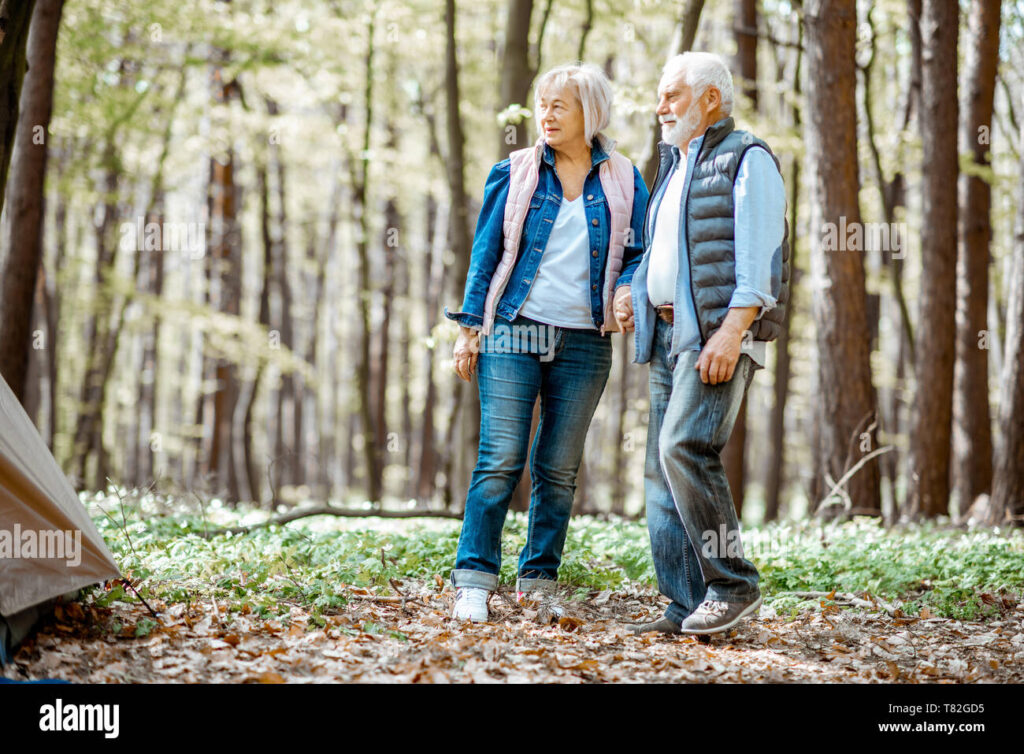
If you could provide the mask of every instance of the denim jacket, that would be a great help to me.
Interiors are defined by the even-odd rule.
[[[502,254],[505,203],[509,192],[510,160],[506,159],[493,166],[485,184],[483,203],[478,218],[461,312],[449,312],[445,306],[444,315],[464,326],[479,329],[483,326],[484,305],[490,283]],[[555,154],[551,146],[545,145],[538,181],[525,222],[516,263],[496,309],[496,314],[513,321],[528,295],[555,220],[560,210],[563,198],[561,184],[555,172]],[[595,138],[591,151],[592,166],[583,187],[585,213],[590,237],[591,258],[590,273],[591,310],[594,326],[600,328],[604,321],[602,294],[611,227],[611,218],[598,173],[599,164],[610,157],[608,151],[614,143]],[[643,224],[649,193],[638,170],[634,166],[634,199],[630,223],[631,237],[623,251],[623,266],[615,288],[629,284],[643,254]]]

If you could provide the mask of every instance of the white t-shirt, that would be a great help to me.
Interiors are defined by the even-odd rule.
[[[590,290],[590,237],[584,209],[583,194],[572,201],[563,200],[528,295],[519,311],[520,315],[554,326],[578,329],[596,329],[591,313]]]
[[[649,298],[652,305],[673,304],[678,273],[679,241],[679,228],[682,193],[685,182],[685,164],[681,161],[668,180],[663,196],[657,210],[646,279]]]

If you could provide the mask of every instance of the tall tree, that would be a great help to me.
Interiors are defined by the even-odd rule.
[[[292,352],[296,352],[297,344],[294,320],[292,295],[287,192],[287,176],[279,138],[276,132],[268,140],[269,169],[274,179],[276,202],[276,234],[272,234],[273,261],[271,267],[274,274],[273,282],[278,292],[278,307],[276,328],[280,338],[280,345]],[[282,374],[277,392],[274,453],[279,482],[285,484],[299,484],[300,460],[303,452],[301,433],[301,406],[299,398],[301,390],[301,377],[290,370]],[[267,97],[265,101],[269,117],[274,118],[280,114],[279,104]]]
[[[791,358],[790,352],[791,324],[796,300],[794,294],[800,277],[797,262],[797,243],[795,237],[790,245],[791,293],[782,328],[775,350],[773,394],[774,398],[770,420],[764,521],[773,521],[779,517],[782,490],[785,480],[785,410],[789,395],[790,370]],[[799,97],[801,90],[801,71],[803,59],[803,24],[802,14],[797,17],[797,43],[794,70],[792,79],[795,97],[790,107],[793,128],[799,132],[802,124]],[[800,159],[793,157],[791,163],[788,187],[789,228],[794,231],[799,228],[798,221],[801,169]]]
[[[26,46],[35,0],[0,0],[0,208],[3,207],[8,170],[15,139],[15,133],[18,123],[19,101],[22,84],[27,69]]]
[[[741,92],[748,99],[753,110],[758,111],[757,60],[758,19],[757,0],[734,0],[734,21],[733,30],[737,51],[735,61],[735,68],[741,79]]]
[[[464,171],[464,140],[461,117],[459,111],[459,71],[456,56],[457,37],[454,0],[446,0],[445,12],[446,30],[446,71],[445,80],[448,145],[447,172],[450,199],[449,236],[455,262],[452,272],[453,288],[461,288],[468,274],[471,252],[471,238],[468,223]],[[479,402],[475,401],[468,385],[456,379],[453,406],[445,442],[445,458],[444,462],[445,480],[444,495],[446,507],[462,497],[462,488],[469,483],[456,485],[456,460],[461,453],[462,459],[475,457],[477,449],[476,436],[479,430]],[[464,416],[460,416],[460,405],[473,403],[477,411],[466,411]],[[463,441],[457,439],[460,429]],[[477,393],[472,385],[472,393]]]
[[[358,283],[358,309],[361,328],[359,359],[356,371],[360,420],[362,425],[363,447],[366,462],[367,496],[370,501],[380,501],[383,490],[383,461],[380,453],[379,428],[376,423],[373,396],[385,389],[385,385],[374,385],[372,381],[371,351],[373,336],[371,329],[369,300],[371,293],[369,248],[368,186],[370,141],[373,125],[374,69],[376,9],[370,16],[367,32],[367,48],[364,72],[365,124],[361,156],[358,162],[358,174],[354,182],[358,211],[359,232],[356,246],[359,260]]]
[[[216,296],[211,297],[217,311],[233,316],[240,315],[242,268],[242,255],[236,178],[236,153],[233,145],[210,159],[210,190],[211,224],[210,254],[212,263],[211,278]],[[215,360],[214,372],[216,388],[212,398],[212,441],[209,453],[209,468],[214,474],[218,491],[225,492],[230,500],[238,501],[240,497],[240,470],[236,461],[234,417],[240,394],[236,364],[222,355]],[[240,96],[241,90],[237,80],[226,80],[226,69],[218,64],[213,73],[214,97],[219,106],[227,107],[234,98]],[[216,51],[222,65],[227,59],[227,51]]]
[[[960,243],[957,267],[956,364],[954,375],[954,394],[953,477],[961,512],[966,511],[978,495],[991,492],[992,470],[991,412],[989,404],[987,322],[991,227],[991,187],[984,177],[966,173],[960,176]],[[984,168],[990,165],[989,150],[999,46],[1000,0],[973,0],[970,11],[966,60],[966,88],[960,135],[960,152],[971,156],[974,166]]]
[[[48,131],[52,109],[56,44],[64,0],[39,0],[32,15],[27,45],[28,70],[25,74],[15,137],[16,144],[10,173],[9,236],[8,251],[3,265],[0,298],[0,371],[18,399],[24,401],[31,340],[33,304],[38,272],[43,258],[42,242],[44,194],[49,135]]]
[[[757,0],[736,0],[733,31],[737,49],[735,64],[736,71],[742,83],[743,94],[748,99],[751,109],[756,113],[758,109],[757,62]],[[738,516],[742,516],[745,482],[745,449],[747,434],[747,413],[748,403],[746,394],[742,400],[733,431],[722,452],[722,460]]]
[[[857,17],[855,0],[811,0],[805,4],[806,51],[808,62],[807,122],[805,130],[812,202],[811,227],[812,248],[811,267],[815,285],[814,314],[817,325],[818,363],[818,447],[821,467],[815,470],[816,480],[837,482],[867,454],[876,449],[874,426],[876,403],[869,362],[870,336],[867,319],[863,257],[860,248],[847,248],[846,227],[860,227],[859,186],[857,153],[856,70],[855,52]],[[878,465],[870,460],[847,483],[849,513],[876,513],[880,511]]]
[[[503,63],[501,68],[500,93],[500,107],[504,108],[512,104],[525,105],[528,94],[535,72],[530,64],[529,51],[529,36],[533,6],[533,0],[508,0],[508,5]],[[507,134],[504,130],[499,133],[499,158],[505,158],[512,151],[529,145],[525,120],[508,126],[514,129],[513,133]]]
[[[691,50],[696,36],[705,0],[687,0],[677,24],[666,60],[674,56]],[[648,141],[642,176],[648,187],[652,187],[657,174],[659,163],[659,151],[657,146],[661,139],[661,128],[657,115],[653,115]]]
[[[912,518],[936,516],[948,512],[953,380],[956,343],[955,309],[950,303],[956,300],[958,127],[957,68],[958,4],[942,0],[924,0],[921,27],[923,47],[921,116],[923,213],[922,218],[922,273],[916,347],[915,376],[917,384],[912,411],[909,444],[909,473],[906,515]]]
[[[999,416],[1000,438],[996,451],[990,523],[999,523],[1006,517],[1018,526],[1024,525],[1024,423],[1021,419],[1024,414],[1024,155],[1020,161],[1020,179],[1018,184],[1016,229],[1008,300],[1006,346],[1002,372]],[[1020,132],[1024,138],[1024,127]]]
[[[85,368],[80,390],[79,409],[73,441],[74,469],[80,484],[87,484],[88,459],[95,455],[96,461],[91,485],[95,490],[104,487],[106,475],[102,427],[109,373],[110,349],[117,341],[113,336],[114,324],[110,313],[114,308],[114,293],[111,281],[117,266],[118,253],[121,245],[112,238],[115,225],[121,168],[120,157],[115,146],[116,133],[107,134],[102,158],[103,178],[99,188],[101,199],[95,211],[98,218],[94,225],[96,244],[96,260],[94,278],[94,310],[86,319],[85,326],[87,347]],[[123,60],[119,66],[123,74]]]

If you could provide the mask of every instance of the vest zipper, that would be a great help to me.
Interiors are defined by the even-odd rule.
[[[691,256],[691,251],[688,236],[688,205],[689,197],[692,186],[693,175],[691,175],[683,205],[682,210],[684,214],[684,238],[687,244],[687,263],[689,271],[689,287],[701,340],[700,344],[702,349],[706,343],[703,327],[701,323],[701,319],[693,289],[693,280]],[[701,153],[707,137],[707,132],[702,139],[697,154],[694,160],[694,172],[700,160]]]
[[[659,183],[663,174],[663,166],[664,162],[659,151],[659,165],[655,180],[652,187],[649,199],[653,199],[659,187]],[[647,248],[648,223],[651,206],[653,202],[649,200],[646,207],[643,225],[644,243],[645,249]]]

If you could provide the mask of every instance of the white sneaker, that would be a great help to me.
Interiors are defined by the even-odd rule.
[[[485,622],[488,618],[488,611],[487,602],[490,594],[488,590],[482,588],[466,587],[461,587],[456,589],[456,598],[452,617],[457,620],[468,620],[472,622]]]

